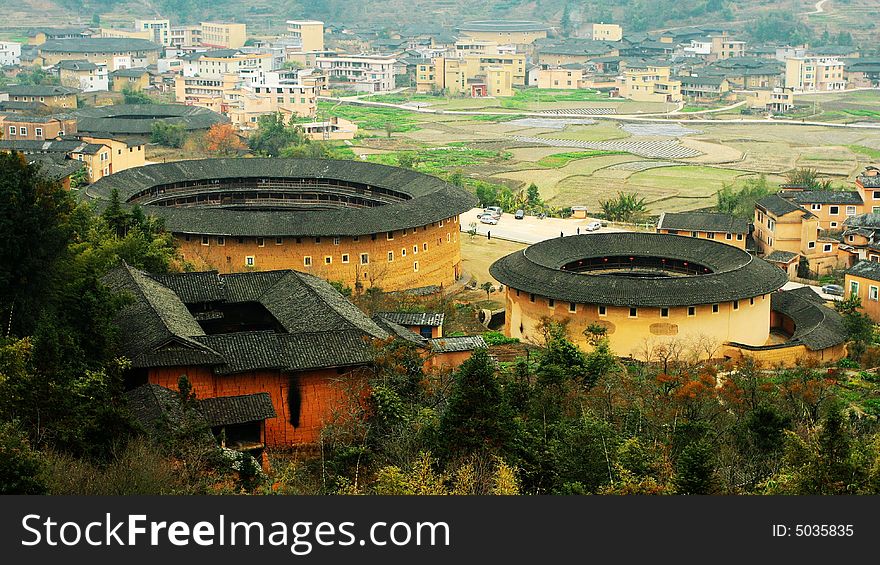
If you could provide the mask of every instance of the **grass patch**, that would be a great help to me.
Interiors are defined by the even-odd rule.
[[[420,129],[414,113],[394,108],[382,108],[331,103],[327,102],[318,102],[318,115],[325,114],[331,116],[335,116],[355,122],[361,128],[375,130],[385,130],[389,123],[395,132],[405,132]]]
[[[436,96],[424,94],[408,94],[399,93],[395,94],[379,94],[361,98],[366,101],[397,104],[409,102],[424,101],[431,101],[444,100],[444,98]]]
[[[405,155],[414,159],[415,169],[426,174],[439,175],[461,167],[477,165],[492,161],[502,161],[510,158],[510,153],[487,150],[471,149],[459,146],[443,147],[432,149],[428,148],[411,151],[403,151],[391,153],[367,155],[367,161],[387,165],[398,166],[401,162],[401,156]]]
[[[880,119],[880,111],[876,110],[860,109],[843,109],[842,112],[847,115],[856,117],[865,118]]]
[[[597,91],[585,89],[569,90],[541,89],[531,88],[529,89],[517,89],[514,96],[501,99],[500,104],[501,108],[526,108],[529,104],[540,103],[573,102],[608,102],[610,97]]]
[[[615,151],[607,151],[598,150],[594,151],[567,152],[550,155],[542,158],[537,161],[537,165],[549,168],[560,168],[572,161],[582,159],[598,156],[617,155],[626,154],[625,152]]]
[[[505,114],[503,115],[497,114],[493,115],[480,115],[468,116],[468,119],[476,121],[499,123],[510,121],[523,118],[525,116],[518,114]]]
[[[880,159],[880,150],[860,145],[847,145],[848,148],[855,153],[859,154],[864,155],[872,159]]]

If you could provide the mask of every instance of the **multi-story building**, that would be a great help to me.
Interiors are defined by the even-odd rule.
[[[149,72],[146,68],[132,68],[128,69],[121,69],[110,73],[110,78],[111,90],[117,92],[129,91],[134,92],[140,92],[150,87],[151,81],[151,76]]]
[[[558,67],[542,68],[537,69],[537,87],[541,89],[574,89],[585,88],[585,70],[582,65],[574,64],[569,64]]]
[[[300,47],[299,50],[304,52],[324,50],[324,22],[313,20],[287,20],[287,32],[288,36],[298,41]]]
[[[818,190],[807,190],[794,187],[785,187],[778,195],[808,210],[817,218],[819,230],[842,230],[847,219],[862,213],[864,209],[863,199],[859,191]]]
[[[670,67],[657,64],[646,64],[629,66],[617,81],[619,96],[630,100],[648,102],[677,102],[682,100],[681,81],[670,78]]]
[[[539,39],[546,38],[550,29],[546,24],[533,21],[515,21],[487,20],[485,21],[475,21],[467,22],[459,26],[460,35],[475,39],[491,41],[500,44],[511,44],[523,47],[529,46]]]
[[[28,45],[41,45],[48,41],[70,39],[79,39],[91,37],[91,31],[87,28],[79,27],[73,28],[42,28],[31,31],[28,35]]]
[[[690,76],[679,76],[678,79],[681,83],[681,95],[699,100],[716,100],[725,96],[730,92],[730,84],[725,77],[712,76],[708,77]]]
[[[62,85],[78,89],[84,92],[89,92],[109,90],[109,78],[107,65],[102,63],[98,64],[83,60],[67,60],[59,62],[56,66],[59,74],[59,79]]]
[[[79,135],[76,137],[67,137],[54,141],[0,139],[0,150],[12,150],[27,154],[35,154],[64,155],[68,158],[84,162],[90,183],[119,171],[145,165],[144,144],[130,145],[120,140]]]
[[[844,75],[844,63],[837,57],[806,56],[786,59],[785,78],[785,87],[793,89],[797,92],[820,92],[845,90],[846,82]]]
[[[838,240],[825,234],[819,224],[819,218],[808,210],[775,193],[756,202],[753,236],[759,256],[787,271],[790,276],[805,275],[807,270],[812,274],[823,275],[835,269],[839,264],[837,248]]]
[[[164,46],[171,46],[170,20],[166,19],[136,19],[134,26],[136,30],[151,32],[150,40]]]
[[[709,36],[711,44],[708,60],[711,61],[742,57],[745,55],[746,41],[735,40],[725,33],[722,34]]]
[[[16,42],[4,42],[0,42],[0,67],[7,66],[15,66],[21,64],[21,44]]]
[[[47,41],[39,47],[40,56],[44,66],[55,65],[64,60],[84,60],[97,64],[105,64],[110,72],[123,68],[144,67],[156,64],[163,46],[144,39],[94,38],[83,38],[81,39],[67,39]]]
[[[593,23],[591,26],[591,36],[594,41],[610,41],[615,42],[623,40],[623,30],[621,26],[617,24]]]
[[[133,39],[140,39],[148,41],[153,41],[153,33],[149,30],[130,29],[110,28],[99,28],[97,32],[91,37],[100,38]]]
[[[436,57],[429,62],[416,65],[416,87],[418,92],[446,91],[455,94],[468,94],[472,96],[514,96],[514,86],[524,86],[526,82],[526,55],[519,53],[513,53],[490,41],[472,41],[466,42],[458,41],[454,57]]]
[[[193,77],[175,76],[175,100],[179,103],[203,107],[222,114],[226,111],[233,92],[237,89],[241,80],[236,74],[225,74],[215,76],[203,77],[199,76]]]
[[[338,87],[367,92],[386,92],[391,90],[395,87],[394,74],[395,57],[390,55],[335,55],[337,56],[316,57],[316,67],[322,71],[328,77],[331,87]]]
[[[239,88],[227,93],[226,112],[233,124],[243,129],[254,128],[261,115],[281,113],[287,121],[291,117],[314,117],[316,110],[316,90],[314,84],[307,84],[301,81],[295,72],[270,72],[261,77],[255,77],[253,81],[245,83]]]
[[[73,135],[77,133],[77,121],[75,117],[66,115],[35,116],[31,115],[9,114],[0,114],[0,138],[7,140],[50,140],[67,135]]]
[[[794,106],[794,92],[790,89],[782,87],[778,87],[771,89],[760,89],[746,92],[746,100],[749,108],[775,113],[783,113],[791,110]]]
[[[871,260],[862,260],[851,267],[846,271],[844,285],[846,299],[856,296],[860,299],[861,305],[860,309],[876,323],[880,323],[880,262],[876,259]]]
[[[10,102],[26,102],[37,103],[51,110],[68,110],[77,108],[77,97],[78,89],[65,86],[49,85],[13,85],[0,89],[0,92],[7,94]]]
[[[237,49],[244,46],[247,38],[246,28],[246,24],[236,23],[201,22],[201,45],[219,49]]]
[[[201,44],[201,35],[202,31],[201,26],[195,25],[187,26],[175,26],[170,29],[170,42],[171,46],[180,48],[185,47],[193,47]]]

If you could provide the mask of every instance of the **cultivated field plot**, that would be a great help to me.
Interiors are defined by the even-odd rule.
[[[563,167],[555,168],[534,168],[515,171],[508,171],[497,173],[492,176],[494,181],[511,180],[527,185],[533,182],[538,186],[542,198],[557,205],[554,199],[558,197],[561,185],[567,178],[575,176],[590,176],[596,171],[615,164],[637,159],[638,158],[631,155],[603,155],[572,161]],[[557,148],[556,153],[561,153]]]
[[[661,141],[587,141],[564,139],[557,139],[542,137],[515,137],[516,140],[538,143],[544,143],[555,146],[610,151],[622,151],[649,158],[667,158],[678,159],[697,156],[701,153],[695,149],[684,147],[675,140]]]

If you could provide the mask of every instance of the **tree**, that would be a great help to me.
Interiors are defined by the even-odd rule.
[[[31,495],[42,494],[46,493],[46,487],[39,477],[43,464],[41,457],[31,447],[26,435],[13,424],[0,422],[0,495]]]
[[[151,126],[151,141],[167,147],[179,148],[182,147],[187,137],[186,127],[182,124],[176,123],[170,123],[163,121],[154,121]]]
[[[818,170],[809,168],[797,168],[786,174],[786,183],[790,185],[802,187],[807,190],[831,190],[831,181],[828,179],[820,179]]]
[[[849,356],[855,360],[859,360],[870,344],[874,342],[874,322],[868,315],[861,311],[861,301],[858,295],[853,294],[845,299],[835,302],[835,309],[842,315],[844,324],[850,343],[848,349]]]
[[[387,121],[384,126],[386,133],[387,138],[391,139],[393,133],[397,131],[397,127],[396,126],[393,122],[389,121]]]
[[[149,96],[139,91],[135,91],[129,88],[125,88],[122,92],[124,97],[125,104],[153,104],[154,100]]]
[[[232,125],[228,123],[216,123],[209,128],[205,135],[206,149],[211,152],[218,153],[223,156],[227,156],[236,154],[246,149],[246,147]]]
[[[301,145],[305,142],[306,137],[302,129],[295,124],[292,116],[289,124],[285,124],[283,115],[279,112],[259,117],[257,129],[248,140],[248,144],[251,150],[262,156],[277,157],[281,155],[282,150],[288,147]]]
[[[401,152],[397,154],[398,165],[403,168],[414,169],[418,166],[419,160],[418,155],[414,152],[409,151],[405,152]]]
[[[629,222],[639,221],[647,212],[646,205],[646,199],[635,194],[619,192],[616,198],[603,201],[599,201],[605,218],[612,221]]]
[[[494,289],[494,288],[491,282],[488,281],[483,283],[480,287],[480,288],[486,292],[487,296],[487,301],[489,298],[491,293]]]
[[[534,182],[531,183],[527,189],[527,203],[532,206],[541,204],[541,200],[538,186]]]
[[[746,180],[740,189],[736,189],[735,185],[724,183],[721,189],[716,193],[717,203],[716,208],[719,213],[729,214],[742,219],[751,220],[755,213],[755,205],[758,200],[773,193],[767,182],[766,177],[762,174],[758,178]]]

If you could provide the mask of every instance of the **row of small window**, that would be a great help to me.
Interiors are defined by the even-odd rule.
[[[607,306],[603,305],[597,305],[597,312],[599,316],[607,316]],[[665,318],[669,317],[669,307],[663,307],[659,309],[661,318]],[[629,317],[633,318],[638,317],[638,307],[629,307]],[[568,312],[573,313],[577,313],[578,307],[577,303],[568,303]],[[696,306],[688,306],[688,316],[692,317],[696,316]],[[556,301],[551,298],[547,298],[548,308],[556,308]],[[735,300],[731,302],[733,310],[739,310],[740,304],[740,300]],[[712,313],[719,313],[720,309],[720,303],[712,304]],[[532,303],[536,302],[536,294],[530,294],[529,298]],[[749,298],[749,306],[755,305],[755,297]],[[517,290],[515,295],[519,296],[520,292]]]
[[[216,236],[216,245],[221,246],[225,246],[226,242],[226,237],[222,236]],[[201,236],[201,244],[204,246],[210,246],[210,236]],[[265,238],[255,238],[258,247],[265,247]],[[275,245],[283,245],[285,238],[275,238]],[[240,244],[245,244],[246,238],[238,237],[236,241]],[[420,248],[415,244],[412,248],[413,254],[417,254]],[[340,245],[340,238],[333,238],[333,245]],[[407,254],[407,248],[401,248],[401,256],[405,257]],[[428,243],[423,241],[422,250],[428,251]],[[317,245],[321,243],[321,237],[312,238]],[[451,233],[446,233],[446,241],[451,243]],[[191,235],[185,235],[184,238],[187,242],[191,241]],[[294,238],[297,244],[302,243],[302,238]],[[389,251],[389,261],[393,259],[393,251]],[[438,244],[442,244],[442,238],[438,238]],[[354,236],[353,241],[358,241],[358,237]]]
[[[16,126],[9,126],[9,135],[14,136],[18,135],[23,136],[28,136],[28,131],[27,127],[22,127],[16,128]],[[35,128],[35,137],[43,137],[43,128]],[[65,135],[63,131],[59,131],[59,135]],[[18,131],[18,134],[15,132]]]
[[[855,216],[857,211],[855,206],[846,206],[845,210],[846,216]],[[839,206],[831,205],[828,211],[829,215],[839,215]],[[822,210],[822,204],[814,203],[810,205],[812,211],[818,211]]]
[[[680,231],[670,230],[669,234],[682,235],[686,236],[689,233],[691,237],[697,237],[700,232],[694,231],[689,232],[685,231]],[[706,239],[715,239],[715,232],[706,232]],[[730,233],[725,233],[725,240],[732,240],[734,235]],[[742,241],[744,237],[743,234],[736,234],[736,241]]]

